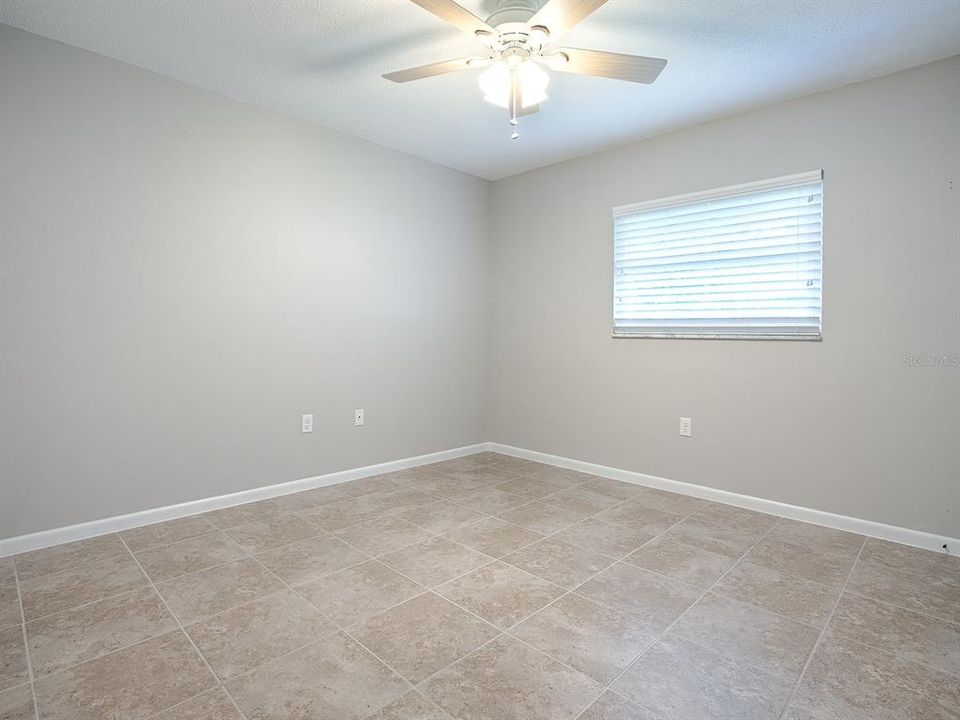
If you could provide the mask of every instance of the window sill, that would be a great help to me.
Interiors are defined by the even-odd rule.
[[[732,333],[724,334],[682,333],[611,333],[611,339],[669,339],[692,340],[742,340],[765,341],[792,341],[821,342],[823,338],[821,334],[814,335],[810,334],[736,334]]]

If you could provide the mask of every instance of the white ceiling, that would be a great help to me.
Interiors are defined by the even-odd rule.
[[[867,79],[960,53],[960,0],[611,0],[567,35],[561,44],[667,58],[669,63],[657,83],[649,86],[554,72],[541,113],[521,120],[521,139],[509,141],[505,112],[482,101],[474,70],[397,85],[380,78],[382,73],[430,62],[475,54],[482,47],[472,38],[406,0],[330,0],[266,2],[247,0],[2,0],[0,21],[238,99],[311,121],[489,179],[495,179],[739,111]],[[485,18],[497,0],[462,0],[464,7]]]

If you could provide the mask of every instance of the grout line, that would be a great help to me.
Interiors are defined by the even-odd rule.
[[[672,628],[676,626],[685,615],[694,607],[735,568],[746,555],[761,542],[779,525],[783,518],[778,516],[772,516],[778,518],[768,529],[761,534],[753,545],[739,555],[732,565],[718,577],[716,581],[705,590],[682,612],[665,628],[663,632],[640,653],[628,663],[624,667],[604,688],[604,692],[612,687],[622,676],[663,639]],[[593,701],[591,705],[602,697],[603,691]]]
[[[864,538],[854,561],[832,607],[824,625],[808,655],[801,671],[778,717],[783,720],[798,692],[808,668],[828,629],[841,600],[847,585],[852,577],[857,564],[868,540]]]
[[[28,679],[34,706],[34,719],[39,720],[39,707],[36,694],[34,673],[31,656],[29,642],[26,629],[26,622],[22,596],[20,589],[20,585],[19,576],[15,561],[12,562],[14,573],[14,579],[21,619],[22,640],[24,644],[24,649],[27,665]]]
[[[125,540],[121,537],[120,539],[124,546],[148,581],[153,590],[159,598],[167,611],[176,623],[180,631],[188,641],[200,658],[218,686],[222,687],[228,698],[243,720],[246,720],[246,715],[241,711],[236,702],[217,674],[213,670],[208,661],[196,645],[191,637],[186,631],[178,616],[172,610],[166,600],[159,591],[156,585],[143,568],[139,561],[129,548]]]

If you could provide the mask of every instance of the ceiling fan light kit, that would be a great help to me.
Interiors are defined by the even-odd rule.
[[[538,10],[532,0],[501,0],[499,7],[484,22],[452,0],[410,0],[416,4],[474,36],[489,50],[485,55],[434,63],[383,75],[386,79],[400,83],[466,69],[486,67],[478,79],[485,101],[507,109],[512,139],[519,138],[518,126],[520,117],[538,111],[540,103],[548,98],[546,91],[550,77],[542,66],[558,71],[597,76],[648,84],[656,80],[666,63],[663,59],[570,48],[553,48],[550,44],[608,0],[549,0]]]

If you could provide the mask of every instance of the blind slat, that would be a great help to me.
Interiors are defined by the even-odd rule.
[[[653,202],[614,211],[614,333],[669,335],[819,336],[821,310],[822,180],[812,181],[809,174],[739,187],[699,194],[690,198],[669,198],[662,207]]]

